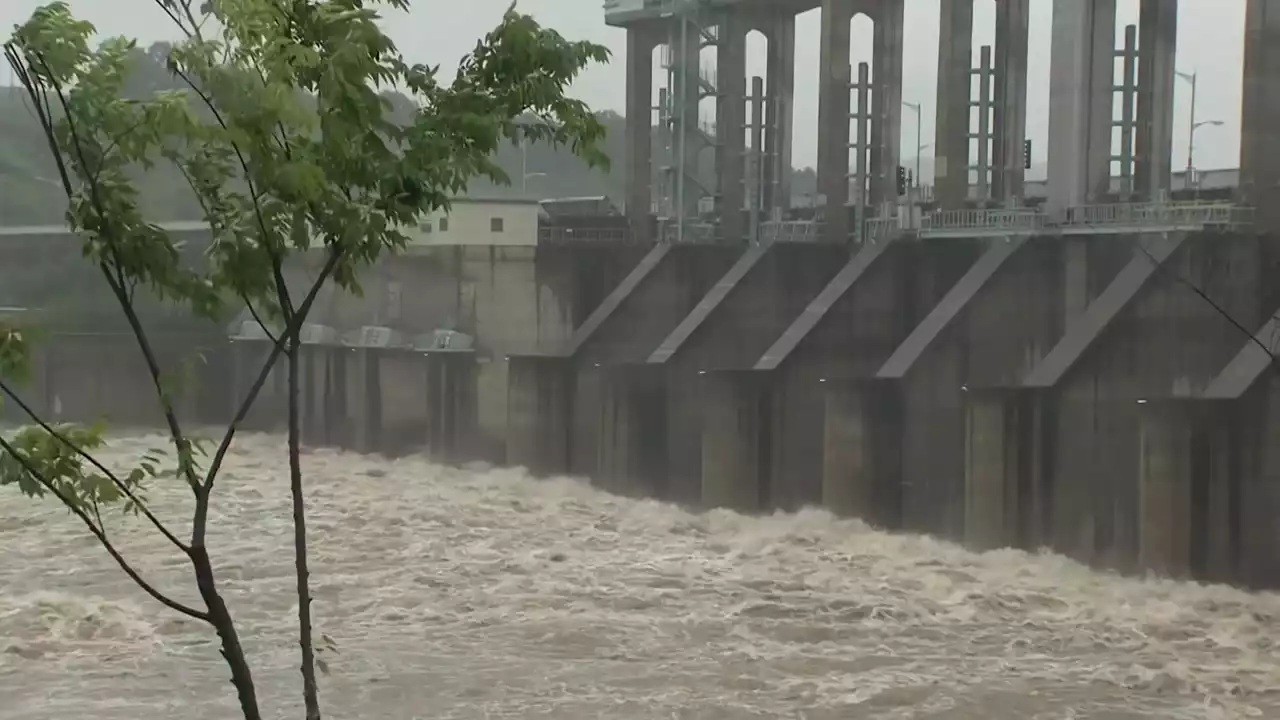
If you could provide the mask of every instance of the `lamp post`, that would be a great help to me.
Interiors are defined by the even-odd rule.
[[[542,172],[529,173],[527,167],[527,141],[522,138],[520,143],[521,153],[521,193],[527,195],[528,179],[536,177],[545,177],[548,173]]]
[[[1198,71],[1186,72],[1174,70],[1178,76],[1189,83],[1191,89],[1190,114],[1188,137],[1188,145],[1186,171],[1186,182],[1189,187],[1193,180],[1194,168],[1194,153],[1195,133],[1201,126],[1222,126],[1224,122],[1217,120],[1211,120],[1197,121],[1197,99]]]
[[[920,177],[921,169],[921,156],[925,147],[922,143],[922,104],[903,101],[904,106],[914,111],[916,118],[917,131],[916,138],[915,184],[921,183]]]

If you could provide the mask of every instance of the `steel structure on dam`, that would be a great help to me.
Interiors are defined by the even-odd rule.
[[[580,473],[607,487],[694,504],[757,511],[817,504],[890,528],[931,533],[980,546],[1048,547],[1098,565],[1258,585],[1280,584],[1280,392],[1269,371],[1280,293],[1273,281],[1280,199],[1280,0],[1248,0],[1241,164],[1234,192],[1196,200],[1172,187],[1171,136],[1178,0],[1142,0],[1138,26],[1116,29],[1115,0],[1054,0],[1050,77],[1028,79],[1028,0],[997,0],[995,47],[973,48],[973,0],[942,2],[937,109],[937,173],[929,203],[918,203],[900,165],[903,0],[609,0],[605,19],[627,30],[627,205],[631,226],[654,246],[556,353],[510,358],[507,460],[544,473]],[[820,213],[797,221],[788,206],[796,13],[815,7],[822,9],[818,126]],[[1032,203],[1024,175],[1027,82],[1051,84],[1049,178],[1043,198]],[[850,19],[861,12],[875,22],[871,63],[850,67]],[[768,38],[767,77],[745,78],[745,34],[756,29]],[[658,47],[666,78],[651,71]]]

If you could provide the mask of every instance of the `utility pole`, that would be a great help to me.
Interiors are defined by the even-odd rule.
[[[915,113],[917,130],[916,137],[916,155],[914,177],[914,183],[918,185],[921,181],[921,156],[925,146],[922,143],[922,104],[903,101],[903,105]]]
[[[1224,124],[1221,120],[1207,120],[1201,121],[1197,120],[1197,97],[1198,71],[1188,72],[1174,70],[1178,76],[1189,83],[1191,90],[1189,127],[1188,136],[1188,145],[1185,181],[1188,189],[1193,189],[1198,193],[1199,182],[1194,178],[1195,168],[1194,162],[1195,134],[1201,126],[1220,126]]]

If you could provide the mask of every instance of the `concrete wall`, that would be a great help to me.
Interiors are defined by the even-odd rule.
[[[328,286],[317,301],[315,321],[345,332],[367,325],[388,325],[411,338],[443,328],[460,330],[475,337],[478,359],[476,381],[479,440],[483,455],[499,459],[507,422],[508,354],[557,352],[564,346],[573,330],[642,255],[644,247],[512,246],[475,244],[438,246],[383,259],[360,277],[362,293],[357,296]],[[295,295],[301,295],[319,270],[320,257],[313,255],[291,269],[290,283]],[[386,391],[388,403],[408,402],[411,395]],[[482,210],[503,206],[485,204],[464,207]],[[385,412],[404,414],[392,405]],[[515,204],[515,209],[527,209],[528,204]]]
[[[1122,311],[1043,402],[1047,420],[1042,472],[1051,523],[1046,540],[1055,548],[1080,559],[1123,568],[1133,567],[1138,553],[1138,421],[1142,402],[1167,397],[1188,397],[1200,391],[1240,348],[1241,332],[1187,285],[1199,288],[1246,328],[1260,323],[1258,250],[1256,238],[1207,235],[1189,239],[1126,309]]]
[[[35,343],[30,381],[17,385],[24,401],[44,419],[83,422],[102,419],[121,427],[157,427],[164,423],[156,391],[134,338],[126,334],[55,334],[39,338]],[[156,335],[150,339],[163,371],[168,372],[176,398],[175,407],[180,419],[192,424],[224,422],[229,418],[226,391],[230,385],[231,363],[230,344],[221,337],[205,335]],[[13,403],[4,403],[3,418],[11,422],[30,422]]]
[[[875,374],[888,357],[965,272],[978,254],[979,247],[970,241],[952,240],[893,246],[847,293],[833,304],[825,317],[804,339],[776,375],[772,403],[777,416],[774,433],[773,501],[780,507],[793,508],[822,501],[822,482],[825,412],[828,389],[848,380],[869,378]]]
[[[666,434],[664,479],[670,498],[691,503],[700,500],[703,461],[704,383],[701,373],[750,369],[849,259],[848,249],[826,246],[780,245],[771,248],[662,367],[666,382],[665,407],[661,425],[650,430]]]
[[[576,473],[593,476],[598,473],[601,461],[598,434],[609,408],[604,402],[605,381],[600,366],[642,363],[724,274],[742,252],[739,248],[707,246],[685,246],[674,248],[622,304],[610,319],[583,345],[575,359],[570,470]]]
[[[958,298],[964,305],[913,365],[902,384],[901,398],[903,405],[902,526],[919,529],[962,540],[965,528],[965,454],[968,392],[988,388],[1017,386],[1060,340],[1067,321],[1067,284],[1080,281],[1083,287],[1071,290],[1086,304],[1104,290],[1134,251],[1131,238],[1111,236],[1068,241],[1049,237],[1028,240],[969,299]],[[1077,260],[1085,264],[1083,276],[1073,278],[1068,266]]]

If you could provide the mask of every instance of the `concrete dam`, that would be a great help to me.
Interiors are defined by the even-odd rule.
[[[1245,36],[1243,147],[1236,187],[1209,198],[1188,173],[1175,185],[1171,144],[1178,2],[1142,0],[1138,25],[1117,29],[1115,0],[1054,1],[1052,71],[1048,79],[1027,78],[1028,1],[997,1],[995,45],[974,53],[972,0],[942,3],[936,182],[926,187],[900,164],[903,9],[899,0],[799,2],[615,0],[606,4],[606,21],[627,29],[628,208],[634,234],[656,238],[650,251],[555,352],[510,356],[507,461],[542,472],[583,474],[612,489],[689,503],[764,512],[818,504],[887,528],[938,535],[980,547],[1046,547],[1100,566],[1265,586],[1280,583],[1275,518],[1280,510],[1273,444],[1272,357],[1280,296],[1272,289],[1280,144],[1276,138],[1280,1],[1249,0]],[[800,218],[788,190],[796,13],[821,5],[818,212]],[[1047,192],[1034,198],[1025,177],[1033,151],[1026,137],[1026,83],[1048,80],[1052,90]],[[849,22],[858,13],[874,21],[873,60],[851,67]],[[766,77],[744,78],[745,34],[754,29],[769,40]],[[653,106],[655,47],[666,75]]]
[[[627,30],[627,194],[624,217],[521,211],[502,222],[484,202],[467,211],[482,235],[529,226],[523,240],[415,249],[374,271],[365,288],[421,313],[343,308],[327,299],[305,335],[304,430],[309,443],[388,453],[421,448],[446,461],[482,459],[527,467],[540,475],[579,474],[616,493],[761,513],[819,505],[887,529],[929,534],[981,548],[1047,548],[1098,566],[1262,587],[1280,587],[1280,389],[1271,372],[1280,337],[1280,293],[1274,280],[1280,249],[1280,0],[1248,0],[1241,163],[1226,184],[1210,186],[1203,172],[1174,173],[1171,150],[1177,0],[1143,0],[1139,25],[1117,29],[1114,0],[1054,0],[1051,77],[1027,78],[1029,0],[998,0],[994,47],[973,48],[973,0],[943,2],[935,177],[929,185],[902,166],[902,0],[609,0],[605,20]],[[817,207],[797,207],[790,186],[796,12],[822,9]],[[244,323],[215,343],[224,361],[207,363],[212,391],[188,412],[226,420],[228,396],[242,396],[266,336]],[[1049,82],[1052,100],[1047,183],[1025,178],[1033,149],[1025,139],[1027,83]],[[873,62],[851,66],[849,23],[859,13],[874,21]],[[81,377],[65,359],[46,361],[35,404],[53,408],[54,387]],[[769,39],[768,75],[744,77],[745,33],[752,29]],[[270,384],[254,427],[279,427],[283,383]],[[104,389],[131,387],[119,377],[101,377]],[[422,228],[440,243],[445,223]]]

